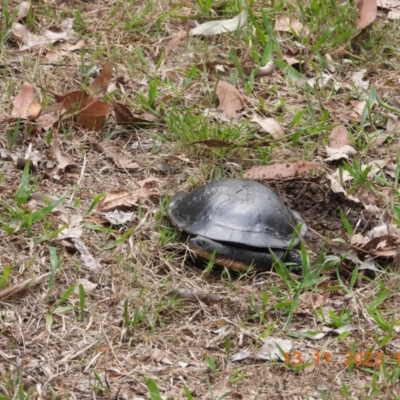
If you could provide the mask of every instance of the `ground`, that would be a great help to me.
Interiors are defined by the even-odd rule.
[[[286,399],[396,399],[400,397],[400,323],[398,259],[400,210],[398,185],[399,173],[398,101],[400,29],[388,4],[364,1],[358,8],[352,1],[258,2],[190,0],[186,2],[151,0],[136,2],[121,0],[82,2],[45,0],[32,3],[2,2],[0,119],[3,123],[0,138],[0,274],[0,398],[39,399]],[[287,206],[299,212],[308,224],[307,234],[301,239],[302,275],[291,275],[285,265],[277,262],[272,272],[234,271],[203,261],[192,254],[168,217],[168,200],[178,191],[190,191],[221,177],[251,178],[271,187]],[[212,35],[196,34],[204,22],[231,20],[234,27]],[[342,155],[328,161],[331,152]],[[253,167],[265,168],[255,176]]]

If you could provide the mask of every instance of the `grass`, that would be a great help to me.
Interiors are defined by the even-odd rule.
[[[34,3],[21,23],[37,35],[66,18],[74,18],[74,31],[87,42],[87,49],[64,53],[61,64],[46,62],[45,53],[35,54],[20,63],[8,63],[9,51],[18,47],[12,36],[12,22],[17,14],[14,2],[2,1],[0,49],[2,64],[1,119],[4,133],[0,146],[0,236],[1,240],[0,283],[1,290],[50,272],[47,281],[0,301],[2,364],[0,398],[81,398],[89,396],[158,399],[242,398],[253,399],[287,397],[337,399],[399,398],[400,359],[396,339],[400,324],[397,289],[400,282],[393,258],[376,259],[377,271],[369,272],[348,260],[349,248],[339,249],[356,233],[364,233],[380,224],[381,216],[400,224],[398,131],[378,148],[373,140],[386,129],[389,113],[398,117],[400,112],[391,101],[397,94],[400,37],[397,22],[381,16],[370,26],[355,37],[356,8],[353,2],[285,1],[258,2],[198,0],[184,3],[149,0],[142,2],[119,0],[113,3]],[[167,216],[169,198],[178,191],[188,191],[221,177],[240,177],[250,167],[295,161],[322,161],[332,128],[344,122],[357,155],[327,165],[330,174],[339,168],[339,177],[348,194],[359,196],[362,190],[378,194],[377,210],[367,211],[333,192],[324,174],[308,173],[304,176],[268,182],[290,207],[299,211],[309,224],[309,233],[299,248],[304,266],[300,278],[288,272],[290,266],[278,261],[272,273],[237,272],[195,259]],[[45,107],[54,101],[45,88],[60,94],[88,87],[96,71],[108,59],[113,60],[117,89],[104,100],[125,103],[136,116],[149,111],[162,122],[138,128],[116,125],[111,115],[101,132],[86,132],[66,117],[59,126],[58,134],[62,149],[77,166],[57,172],[51,143],[57,129],[35,133],[24,120],[9,121],[13,100],[25,80],[36,86],[35,98]],[[180,30],[202,22],[235,17],[243,8],[249,11],[247,27],[217,36],[184,38],[165,60],[164,51],[169,40]],[[134,213],[132,221],[112,225],[97,208],[106,193],[123,189],[135,194],[142,184],[149,192],[127,208]],[[237,120],[230,120],[217,110],[217,81],[226,79],[240,91],[246,105]],[[60,240],[58,235],[70,227],[70,216],[82,215],[83,241],[102,269],[93,272],[75,249],[73,239]],[[300,356],[300,362],[262,361],[254,357],[267,338],[291,339],[290,361]],[[95,146],[109,139],[139,164],[138,169],[121,170]],[[253,115],[276,118],[285,129],[285,137],[276,140],[251,121]],[[309,28],[309,36],[273,29],[281,14],[296,19]],[[170,293],[179,288],[220,299],[217,303],[181,298]],[[351,74],[365,68],[369,87],[365,92],[350,82]],[[378,159],[394,160],[390,175],[383,166],[377,173],[369,163]],[[327,300],[313,309],[313,300],[324,294],[320,284],[330,276]],[[328,72],[335,79],[312,87],[306,81]],[[359,117],[352,117],[352,100],[367,101]],[[43,192],[46,205],[39,207],[30,200],[35,191]],[[257,75],[269,61],[274,61],[276,69],[270,76]],[[231,359],[246,348],[251,354],[240,362]],[[38,160],[25,161],[28,154],[38,154]],[[221,385],[233,395],[221,394]],[[289,66],[288,57],[299,61]],[[58,210],[62,204],[67,220]]]

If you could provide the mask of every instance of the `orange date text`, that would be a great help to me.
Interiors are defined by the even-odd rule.
[[[364,351],[347,352],[342,356],[337,356],[339,355],[332,356],[331,352],[327,351],[317,351],[306,359],[300,351],[285,352],[285,364],[292,366],[299,366],[313,361],[317,365],[332,365],[373,367],[382,365],[385,357],[381,351]],[[397,362],[400,366],[400,351],[397,355]]]

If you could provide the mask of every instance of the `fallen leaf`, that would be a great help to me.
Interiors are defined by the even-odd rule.
[[[272,337],[266,340],[265,339],[263,346],[259,350],[256,356],[256,358],[267,361],[272,360],[278,360],[285,361],[285,355],[280,352],[278,345],[284,353],[289,352],[292,348],[292,341],[287,339],[281,339]]]
[[[275,70],[276,66],[273,60],[271,58],[266,64],[258,69],[256,73],[256,77],[261,77],[269,75]]]
[[[96,289],[98,285],[86,279],[82,278],[81,278],[77,280],[75,290],[74,288],[74,293],[79,294],[79,285],[82,285],[86,293],[92,292],[92,291]]]
[[[208,305],[220,303],[221,299],[213,295],[198,292],[187,289],[181,288],[180,288],[172,290],[169,294],[171,295],[175,295],[181,298],[188,300],[195,301],[199,301],[199,300]]]
[[[251,121],[259,124],[265,132],[271,134],[274,139],[278,139],[284,136],[285,133],[283,128],[279,122],[276,119],[272,118],[261,118],[256,115],[254,115]]]
[[[92,97],[89,97],[83,102],[80,110],[77,115],[77,122],[87,129],[94,131],[100,131],[104,124],[109,112],[110,108],[109,104],[100,100],[98,100]]]
[[[350,155],[354,155],[358,153],[357,152],[352,146],[346,145],[340,148],[331,148],[327,146],[326,147],[326,151],[329,157],[324,159],[325,163],[326,162],[343,159],[348,159]]]
[[[112,191],[105,194],[105,195],[99,203],[97,207],[98,211],[107,211],[115,209],[119,207],[130,208],[137,206],[140,201],[145,201],[149,199],[152,195],[158,195],[158,190],[154,188],[151,189],[144,188],[131,192],[123,190]]]
[[[30,120],[35,119],[40,113],[41,106],[35,101],[34,96],[34,89],[33,85],[27,82],[24,82],[18,94],[15,98],[13,102],[14,107],[11,113],[11,118],[20,118]]]
[[[350,76],[350,80],[358,90],[367,90],[369,86],[369,80],[365,80],[365,82],[363,79],[367,71],[366,69],[361,69],[361,70],[353,72]]]
[[[278,18],[275,25],[275,30],[279,31],[288,32],[294,32],[299,36],[305,36],[309,35],[310,31],[309,27],[308,26],[304,26],[300,21],[295,18],[292,18],[288,16],[281,15]]]
[[[81,258],[85,266],[89,269],[94,272],[98,272],[100,271],[102,267],[101,266],[92,255],[89,251],[85,244],[78,238],[72,238],[72,241],[79,252],[80,252]]]
[[[384,9],[399,9],[400,7],[400,1],[398,0],[377,0],[377,6]]]
[[[21,282],[10,287],[5,288],[0,291],[0,300],[3,300],[24,290],[26,290],[42,283],[44,283],[51,274],[50,272],[45,274],[44,274],[34,278],[25,280]]]
[[[88,90],[89,93],[98,97],[102,94],[101,93],[106,91],[111,81],[113,70],[113,62],[109,61],[107,61],[103,67],[99,74],[91,84],[89,85]]]
[[[71,18],[61,21],[60,28],[60,32],[55,32],[48,30],[44,31],[42,35],[37,35],[29,31],[28,28],[17,22],[13,24],[12,30],[11,34],[14,40],[20,44],[20,50],[38,50],[44,46],[60,41],[67,41],[71,43],[75,43],[79,40],[72,28],[73,24],[73,19]]]
[[[234,86],[227,82],[219,80],[216,93],[219,101],[218,109],[223,111],[228,117],[233,118],[238,118],[236,111],[241,110],[244,106],[244,102],[238,90]]]
[[[250,355],[251,354],[249,350],[248,349],[244,349],[239,352],[233,355],[230,361],[233,362],[237,361],[241,361],[248,358]]]
[[[243,177],[247,179],[261,180],[266,179],[277,179],[295,176],[302,173],[318,168],[324,168],[326,164],[315,162],[293,162],[291,163],[287,163],[268,165],[269,166],[254,167],[244,172]]]
[[[83,232],[83,225],[82,227],[83,218],[82,214],[78,213],[70,215],[69,214],[68,222],[66,228],[59,233],[57,237],[58,240],[63,240],[69,238],[79,238],[82,236]]]
[[[65,153],[61,151],[61,149],[59,141],[57,136],[54,136],[53,141],[53,154],[58,163],[58,169],[63,170],[67,167],[72,166],[76,167],[76,164],[72,162],[72,161],[69,156]]]
[[[232,387],[228,377],[224,376],[220,382],[218,382],[212,386],[212,399],[218,399],[222,398],[227,399],[227,397],[232,391]]]
[[[56,99],[56,100],[62,104],[63,108],[68,109],[74,108],[75,110],[79,110],[82,106],[82,105],[89,97],[89,96],[85,91],[79,90],[80,91],[75,91],[68,93],[64,95],[60,95],[53,93],[52,94]]]
[[[22,1],[17,5],[16,9],[18,12],[17,16],[15,18],[14,22],[17,22],[26,17],[28,13],[31,6],[31,3],[27,1]]]
[[[107,213],[104,214],[104,216],[111,224],[116,225],[121,225],[126,223],[132,220],[135,213],[131,212],[125,212],[118,210],[114,210],[114,211]]]
[[[235,31],[246,25],[247,21],[248,13],[244,10],[234,18],[227,20],[215,21],[211,21],[201,24],[194,28],[189,31],[189,36],[201,35],[205,36],[214,35]]]
[[[351,144],[351,140],[348,133],[346,128],[344,125],[340,124],[340,125],[335,126],[332,130],[329,136],[330,139],[329,143],[329,147],[332,149],[339,149],[343,147],[344,146],[349,145]]]
[[[360,200],[357,198],[353,196],[348,194],[347,192],[341,185],[334,175],[335,174],[329,175],[328,173],[327,178],[328,178],[330,182],[330,186],[333,192],[342,194],[347,198],[357,203],[360,203]]]
[[[132,170],[140,168],[139,164],[135,161],[133,157],[124,153],[115,146],[114,142],[110,141],[106,141],[101,144],[107,157],[111,158],[114,162],[118,168]]]
[[[46,131],[53,127],[59,120],[62,114],[63,106],[61,103],[57,103],[51,105],[44,110],[38,118],[36,118],[34,125],[36,130],[40,131],[42,130]]]
[[[164,59],[167,60],[168,58],[169,53],[178,46],[182,40],[188,36],[188,34],[187,30],[181,30],[171,38],[168,42],[165,48],[164,53]]]
[[[356,5],[358,9],[358,14],[356,24],[356,28],[362,29],[369,25],[376,19],[377,15],[377,0],[356,0]]]

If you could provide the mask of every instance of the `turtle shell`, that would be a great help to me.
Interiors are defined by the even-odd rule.
[[[270,188],[251,180],[227,179],[222,179],[203,186],[189,193],[178,193],[170,200],[169,211],[169,216],[173,223],[181,230],[189,233],[206,237],[213,240],[235,243],[255,247],[286,248],[290,243],[296,244],[300,241],[298,236],[292,243],[294,230],[297,225],[302,224],[300,235],[304,235],[307,230],[306,223],[298,213],[286,207],[278,197]]]

